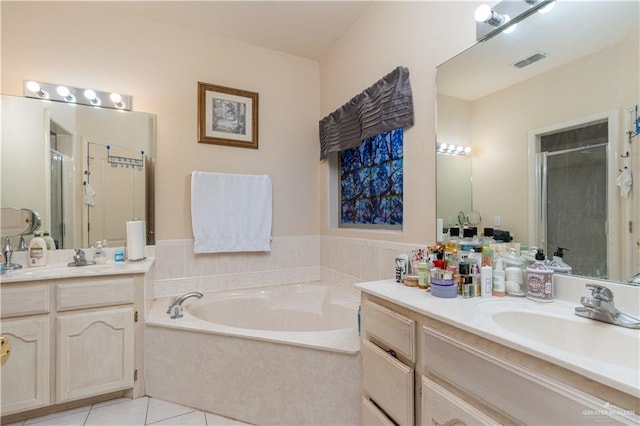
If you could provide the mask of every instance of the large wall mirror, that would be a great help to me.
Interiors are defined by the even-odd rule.
[[[558,0],[548,13],[535,13],[520,22],[514,32],[500,34],[479,43],[437,67],[437,142],[471,147],[470,156],[438,154],[437,214],[445,226],[456,225],[459,212],[477,211],[481,218],[479,229],[490,227],[509,231],[517,243],[543,248],[549,257],[560,247],[567,248],[565,260],[577,275],[627,282],[639,270],[640,260],[636,242],[640,240],[640,186],[637,182],[625,198],[615,180],[626,167],[638,181],[640,177],[640,136],[631,137],[627,132],[634,132],[640,93],[639,29],[640,3],[633,1],[586,2]]]
[[[155,159],[155,115],[147,113],[115,110],[20,97],[2,95],[1,186],[1,207],[27,208],[38,212],[41,219],[40,232],[49,232],[60,249],[88,247],[100,240],[106,240],[110,246],[124,246],[126,238],[126,221],[136,219],[147,220],[147,244],[155,244],[153,168]]]

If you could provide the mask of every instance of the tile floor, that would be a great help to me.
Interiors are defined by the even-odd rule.
[[[6,426],[46,425],[63,426],[97,425],[110,426],[143,426],[147,425],[200,426],[223,425],[247,425],[241,422],[204,412],[188,407],[150,397],[144,397],[135,399],[121,398],[26,420],[22,422],[12,423]]]

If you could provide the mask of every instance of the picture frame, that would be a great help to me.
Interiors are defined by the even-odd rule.
[[[203,143],[255,149],[258,149],[258,93],[201,82],[198,82],[198,142]]]

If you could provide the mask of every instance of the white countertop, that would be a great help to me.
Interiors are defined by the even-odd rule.
[[[143,274],[148,272],[154,261],[154,258],[146,258],[140,261],[128,261],[117,263],[112,260],[108,260],[105,264],[97,265],[77,266],[69,267],[66,263],[49,265],[37,267],[23,267],[19,269],[7,271],[0,276],[0,283],[10,283],[41,280],[83,277],[104,276],[128,274]]]
[[[501,344],[555,364],[636,397],[640,397],[640,330],[635,330],[580,317],[574,314],[574,308],[579,305],[579,299],[574,303],[558,300],[551,303],[540,303],[519,297],[463,298],[459,295],[456,299],[437,298],[427,291],[405,286],[392,280],[358,283],[355,287],[368,294],[376,296],[416,312]],[[498,314],[503,312],[530,315],[534,324],[540,314],[544,316],[545,324],[558,320],[558,327],[546,327],[541,333],[556,333],[544,342],[528,337],[526,332],[515,331],[513,321],[500,322]],[[576,351],[572,344],[585,344],[591,348],[586,354]],[[541,331],[533,329],[534,334]]]

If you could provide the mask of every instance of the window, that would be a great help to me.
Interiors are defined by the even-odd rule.
[[[364,140],[360,146],[340,152],[340,226],[347,227],[354,226],[377,227],[401,227],[403,218],[403,129],[399,128],[372,137]]]

